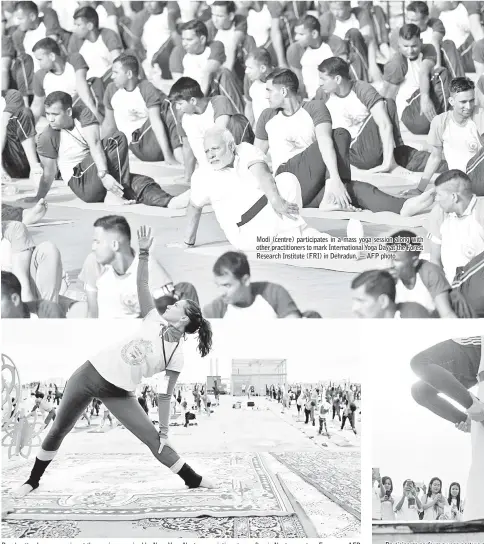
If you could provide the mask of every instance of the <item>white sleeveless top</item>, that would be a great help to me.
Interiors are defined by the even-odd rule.
[[[163,354],[163,343],[160,335],[163,325],[167,323],[159,316],[156,310],[152,310],[141,323],[137,330],[135,330],[130,338],[126,338],[103,350],[89,360],[103,378],[112,384],[127,391],[135,391],[137,386],[141,383],[142,379],[151,377],[155,374],[164,371],[169,360],[168,369],[181,372],[184,364],[183,349],[183,336],[177,349],[177,342],[164,342],[166,357],[166,363]]]

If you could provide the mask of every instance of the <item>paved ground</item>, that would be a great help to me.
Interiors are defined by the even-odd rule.
[[[302,311],[312,309],[320,312],[323,317],[351,318],[351,295],[349,287],[354,274],[314,269],[292,267],[287,265],[262,262],[251,262],[252,280],[257,281],[265,280],[281,284],[287,288]],[[202,305],[206,304],[219,295],[212,276],[213,257],[195,254],[187,250],[166,247],[167,244],[183,240],[185,222],[183,217],[171,217],[142,216],[132,213],[126,215],[135,237],[137,228],[144,224],[151,226],[157,239],[155,253],[176,282],[181,281],[190,281],[197,287]],[[72,220],[74,223],[32,228],[31,232],[37,244],[45,240],[52,240],[60,249],[64,268],[72,279],[77,278],[86,257],[91,249],[92,239],[92,226],[95,220],[102,215],[97,211],[51,206],[46,217],[57,220]],[[213,213],[202,215],[197,244],[204,244],[225,239]],[[309,218],[308,223],[317,228],[335,236],[341,236],[346,234],[347,221],[337,220],[317,220]],[[379,225],[365,224],[365,233],[369,236],[377,236],[388,232],[388,227]]]
[[[358,519],[327,497],[311,484],[311,476],[302,478],[284,464],[279,461],[270,453],[299,452],[303,464],[304,455],[312,454],[309,471],[318,471],[318,466],[314,462],[314,455],[325,455],[326,450],[331,448],[332,464],[343,470],[354,462],[348,457],[358,456],[360,438],[349,431],[337,431],[330,421],[330,440],[314,435],[314,429],[297,422],[295,418],[295,407],[281,415],[281,405],[263,398],[255,398],[256,409],[232,409],[234,400],[246,401],[240,397],[221,396],[221,403],[210,417],[203,414],[197,417],[198,426],[182,427],[170,427],[171,444],[181,453],[211,452],[215,455],[222,452],[255,451],[261,452],[272,472],[277,475],[320,537],[329,536],[358,536],[360,528]],[[138,454],[146,453],[146,447],[124,429],[117,426],[104,433],[90,432],[97,428],[101,417],[94,417],[92,427],[88,428],[85,421],[79,422],[74,430],[65,440],[62,447],[63,453],[113,453],[118,452]],[[342,455],[339,462],[337,451]],[[157,416],[154,410],[151,415]]]

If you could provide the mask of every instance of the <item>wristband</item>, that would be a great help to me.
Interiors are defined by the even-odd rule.
[[[98,176],[101,180],[102,179],[106,176],[107,172],[107,170],[102,170],[98,171]]]
[[[149,255],[149,249],[140,249],[139,252],[139,256],[142,257],[148,257]]]

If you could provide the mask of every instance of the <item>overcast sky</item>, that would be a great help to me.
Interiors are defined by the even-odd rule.
[[[368,340],[362,354],[372,372],[371,390],[367,389],[371,407],[371,422],[373,441],[373,466],[380,467],[382,476],[392,476],[397,494],[401,493],[402,483],[407,478],[422,481],[428,486],[430,479],[435,476],[442,479],[446,495],[451,482],[458,481],[465,489],[470,461],[470,435],[458,431],[449,423],[421,407],[412,398],[410,392],[411,385],[418,380],[410,368],[410,359],[419,352],[439,342],[453,338],[482,334],[482,322],[466,320],[430,320],[424,321],[407,320],[399,322],[399,334],[387,326],[396,323],[387,321],[381,325],[377,343]]]
[[[192,336],[185,346],[185,367],[180,380],[186,382],[203,381],[210,372],[210,356],[213,360],[212,367],[215,373],[215,360],[218,359],[219,372],[223,378],[230,378],[232,358],[287,359],[288,382],[311,382],[350,379],[355,382],[360,380],[361,375],[357,356],[357,341],[348,341],[348,332],[343,320],[332,321],[312,320],[272,320],[266,327],[257,326],[251,331],[228,327],[226,323],[214,323],[214,345],[211,355],[202,360],[196,351],[196,345]],[[123,338],[128,338],[139,324],[130,320],[104,321],[102,320],[61,320],[54,322],[47,320],[16,320],[2,321],[3,342],[2,351],[11,357],[19,369],[21,381],[25,382],[60,377],[67,379],[77,367],[81,365],[98,351]]]

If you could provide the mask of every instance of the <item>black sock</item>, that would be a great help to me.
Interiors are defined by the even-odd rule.
[[[188,464],[184,463],[178,474],[184,481],[186,485],[190,488],[198,488],[203,478],[195,472]]]
[[[45,461],[40,460],[36,457],[34,465],[29,478],[25,483],[31,486],[34,490],[38,488],[40,480],[49,464],[51,463],[51,460]]]

